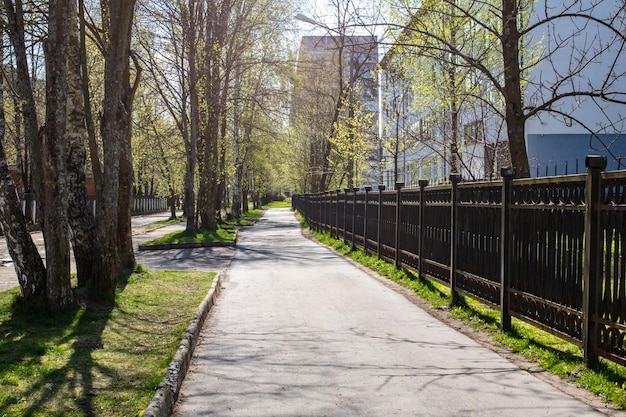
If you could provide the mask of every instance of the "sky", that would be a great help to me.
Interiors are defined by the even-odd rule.
[[[345,7],[346,2],[350,2],[350,6],[357,10],[360,16],[371,19],[379,12],[380,8],[375,5],[380,3],[376,0],[301,0],[300,13],[310,19],[319,23],[319,25],[298,21],[298,28],[302,36],[316,35],[320,36],[325,34],[337,27],[337,17],[336,8],[333,4],[341,3],[342,7]],[[371,27],[366,30],[362,29],[356,34],[370,34],[372,29]]]

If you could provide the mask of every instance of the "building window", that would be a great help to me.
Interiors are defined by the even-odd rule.
[[[482,120],[478,120],[464,125],[464,144],[474,144],[483,142],[483,124]]]

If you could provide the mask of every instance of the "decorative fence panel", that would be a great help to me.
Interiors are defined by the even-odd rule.
[[[365,225],[365,203],[366,193],[356,193],[355,196],[354,217],[353,215],[354,224],[353,228],[354,232],[354,238],[352,243],[361,247],[364,247],[365,237],[364,239]]]
[[[444,186],[437,186],[426,190],[423,195],[424,203],[424,222],[422,226],[424,229],[424,238],[422,252],[422,273],[428,275],[434,279],[445,284],[449,283],[450,271],[450,226],[451,200],[451,191],[450,187]]]
[[[365,213],[366,220],[365,221],[365,243],[364,247],[368,252],[377,253],[378,243],[378,235],[379,203],[379,193],[373,193],[368,191],[366,194],[367,199]]]
[[[417,270],[419,266],[419,208],[421,195],[418,189],[405,189],[400,191],[401,206],[400,215],[399,242],[399,259],[400,263],[405,265],[410,268]]]
[[[420,181],[420,189],[403,189],[399,183],[394,191],[350,191],[293,196],[293,204],[305,217],[311,227],[326,231],[387,260],[416,271],[450,287],[453,294],[463,293],[500,309],[502,330],[509,330],[512,315],[583,347],[586,362],[599,355],[626,366],[626,175],[626,171],[603,173],[606,163],[604,157],[587,157],[588,174],[548,178],[512,180],[513,170],[502,170],[503,181],[488,183],[459,183],[456,176],[450,185],[427,187],[427,181]]]
[[[596,329],[595,335],[598,340],[596,353],[615,361],[623,363],[626,356],[625,340],[626,334],[626,177],[617,173],[605,173],[602,180],[602,200],[600,204],[601,233],[603,240],[602,274],[598,283],[599,304],[597,316],[594,325]]]
[[[137,197],[137,196],[132,199],[133,208],[132,206],[132,214],[134,215],[145,214],[164,211],[168,209],[168,198],[142,197]]]
[[[458,217],[459,230],[457,237],[458,254],[457,265],[457,282],[458,290],[471,295],[489,304],[497,306],[500,300],[500,244],[502,201],[502,183],[459,184]]]
[[[380,257],[389,261],[395,261],[395,253],[396,207],[396,195],[395,191],[383,191],[381,198],[381,208],[380,206],[381,217],[379,222],[380,228],[379,252],[378,253]]]
[[[513,184],[511,207],[512,243],[511,269],[509,295],[511,314],[530,321],[541,327],[575,343],[580,343],[582,339],[582,315],[584,218],[585,212],[585,176],[571,176],[518,181]]]

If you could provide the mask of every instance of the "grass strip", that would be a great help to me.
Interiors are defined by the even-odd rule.
[[[176,217],[178,218],[160,220],[143,225],[139,226],[134,226],[133,229],[140,230],[143,234],[169,225],[174,225],[185,221],[185,217]]]
[[[209,242],[214,243],[218,243],[233,242],[236,235],[236,231],[234,228],[230,229],[223,229],[221,228],[215,231],[205,230],[198,230],[190,231],[184,230],[172,232],[141,245],[142,246],[172,244],[195,243],[205,243]]]
[[[236,219],[228,219],[222,222],[215,231],[202,229],[189,231],[183,230],[172,232],[150,241],[144,243],[139,247],[155,245],[185,244],[192,243],[222,243],[235,242],[237,227],[251,226],[261,218],[264,212],[263,210],[249,210],[248,212],[242,213],[241,217]]]
[[[532,362],[542,369],[578,385],[615,406],[626,409],[626,367],[601,358],[592,366],[587,367],[583,363],[583,353],[581,348],[517,319],[512,319],[512,330],[506,334],[499,330],[500,322],[499,312],[469,297],[462,297],[462,303],[449,309],[452,317],[472,327],[474,331],[489,335],[493,341]],[[313,236],[322,243],[331,247],[339,253],[347,256],[371,270],[411,290],[434,307],[448,309],[452,298],[448,288],[436,282],[426,279],[419,280],[415,273],[404,268],[398,270],[393,263],[387,262],[359,248],[354,248],[340,239],[335,239],[327,233],[321,233],[310,229]],[[309,227],[302,217],[297,213],[298,218],[304,227]]]
[[[0,416],[130,416],[141,415],[150,402],[176,350],[190,320],[210,288],[215,274],[203,272],[175,271],[148,271],[139,269],[117,288],[115,307],[111,309],[66,311],[52,315],[28,311],[14,304],[18,294],[17,288],[0,294]]]
[[[291,199],[285,199],[287,200],[279,201],[271,201],[267,204],[267,208],[289,208],[292,206],[291,201]]]

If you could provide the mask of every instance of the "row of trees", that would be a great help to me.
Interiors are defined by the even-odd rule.
[[[283,111],[291,73],[289,50],[285,36],[291,5],[271,0],[148,0],[144,1],[104,0],[89,3],[82,0],[55,0],[46,2],[4,0],[0,8],[4,42],[0,47],[4,70],[0,82],[0,221],[19,280],[23,302],[53,309],[74,306],[77,294],[85,299],[108,303],[114,299],[118,276],[128,273],[135,264],[131,230],[131,203],[134,190],[161,189],[173,198],[182,191],[188,229],[216,228],[229,194],[232,198],[232,211],[236,217],[244,207],[250,183],[261,191],[279,183],[283,146],[280,135],[285,126]],[[28,232],[21,205],[22,190],[36,193],[46,251],[45,265]],[[96,214],[92,212],[86,191],[86,174],[93,174],[96,191]],[[75,253],[79,289],[73,289],[70,280],[70,249]],[[22,175],[20,184],[14,183],[9,171],[9,163],[16,164]]]
[[[271,0],[236,0],[214,1],[189,0],[173,2],[153,1],[143,11],[142,16],[153,30],[141,33],[140,43],[145,66],[150,72],[150,81],[146,83],[149,94],[156,96],[175,127],[184,147],[184,205],[187,217],[187,228],[214,229],[219,221],[215,214],[221,210],[225,194],[232,195],[231,211],[236,217],[245,208],[250,184],[254,182],[258,191],[263,190],[263,185],[273,181],[268,175],[278,177],[282,148],[281,136],[284,125],[284,110],[289,102],[288,91],[292,60],[286,32],[293,14],[292,5]]]
[[[120,272],[134,265],[130,225],[132,167],[130,150],[132,105],[139,75],[137,68],[131,75],[130,51],[131,35],[135,5],[133,1],[101,1],[98,11],[100,25],[89,30],[102,55],[104,71],[104,87],[100,124],[101,149],[96,149],[95,132],[91,110],[86,68],[86,22],[77,18],[84,10],[84,4],[65,0],[55,0],[40,4],[6,0],[2,3],[3,33],[10,42],[10,47],[3,42],[0,52],[8,70],[3,72],[0,102],[0,167],[2,180],[0,195],[4,203],[0,212],[0,221],[17,274],[23,299],[31,304],[59,308],[73,306],[75,300],[70,281],[70,231],[79,278],[78,286],[99,299],[109,300],[113,298],[116,285],[115,279]],[[7,126],[4,108],[6,85],[14,102],[12,133],[21,168],[31,174],[23,179],[25,186],[33,188],[37,194],[45,243],[46,261],[45,266],[27,230],[17,190],[8,169],[7,155],[5,149]],[[96,181],[97,217],[92,214],[87,201],[85,181],[88,143],[92,146],[90,156]],[[38,105],[36,92],[40,84],[46,85],[43,105]],[[45,61],[43,67],[35,67],[36,54],[43,51]]]

